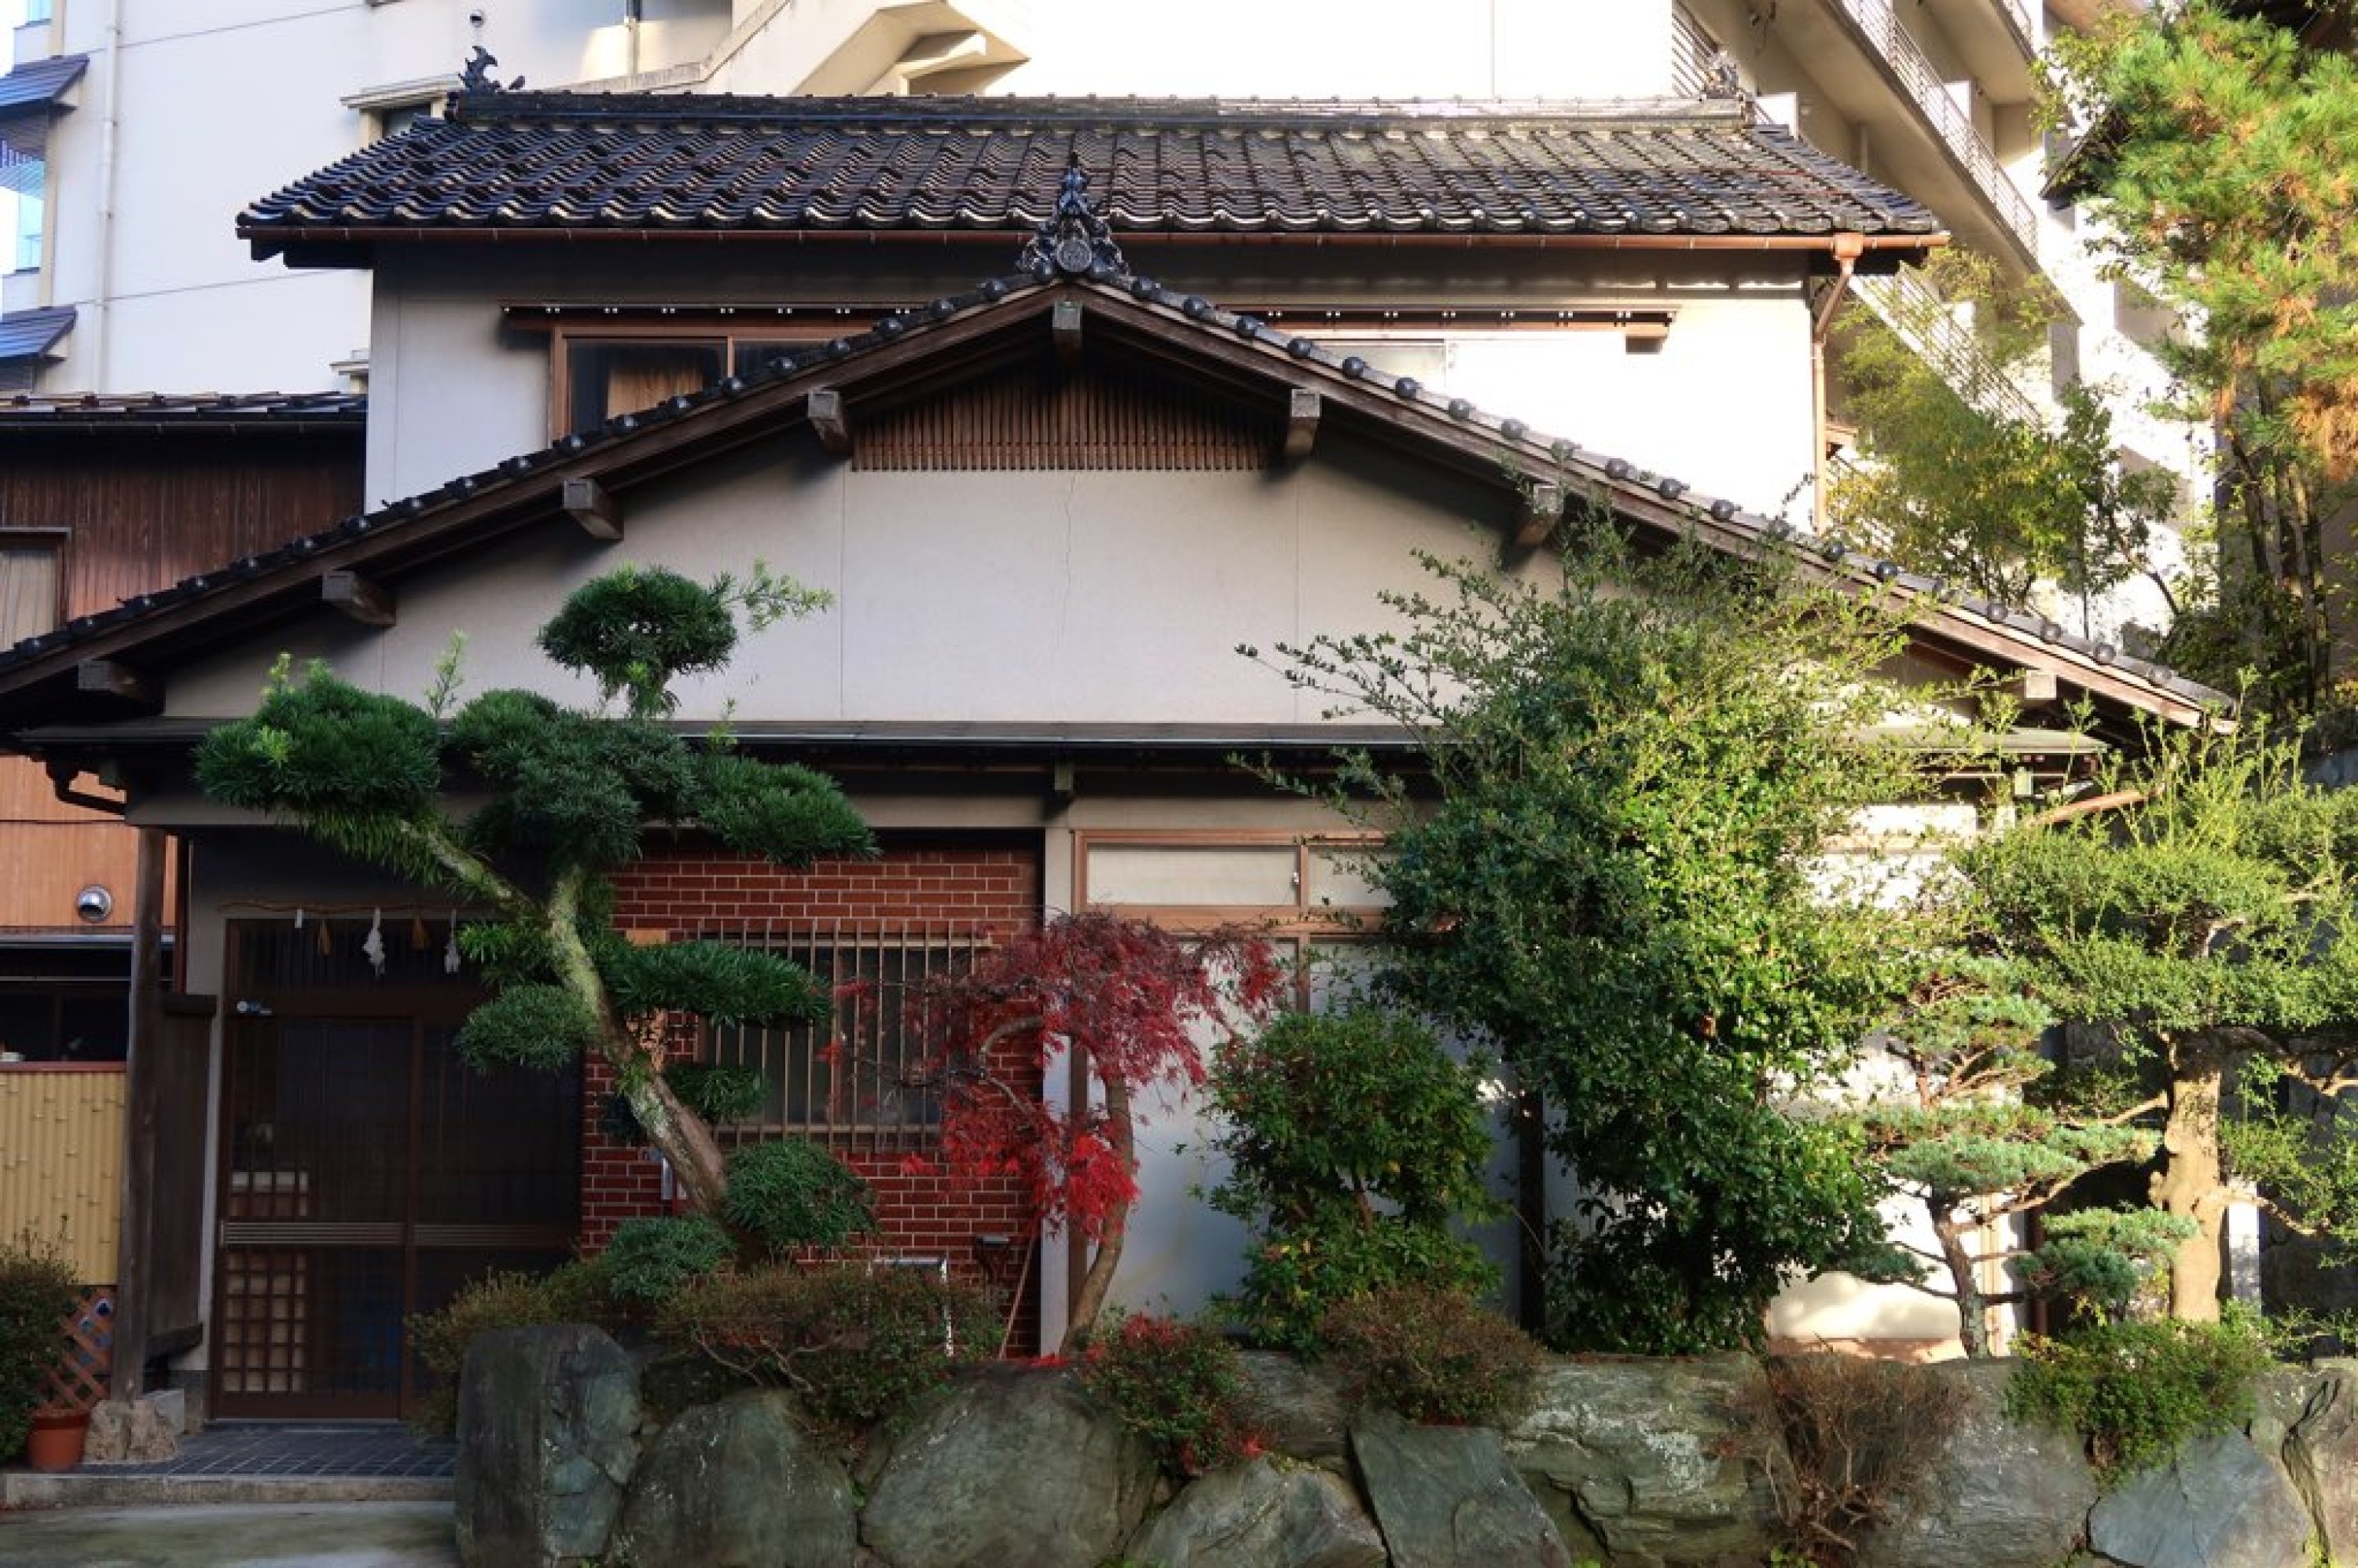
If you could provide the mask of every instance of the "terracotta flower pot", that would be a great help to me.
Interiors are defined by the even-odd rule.
[[[52,1473],[69,1470],[81,1464],[90,1421],[88,1411],[45,1411],[34,1412],[25,1451],[27,1462],[35,1470]]]

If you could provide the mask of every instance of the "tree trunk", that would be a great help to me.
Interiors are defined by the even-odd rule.
[[[614,1070],[619,1088],[650,1142],[668,1162],[693,1210],[716,1213],[726,1188],[725,1160],[708,1125],[680,1100],[662,1076],[659,1060],[616,1013],[611,997],[574,924],[587,872],[568,872],[551,891],[543,917],[557,976],[597,1020],[596,1049]]]
[[[606,1053],[623,1086],[622,1093],[654,1147],[667,1160],[692,1209],[700,1213],[716,1214],[726,1189],[725,1157],[708,1123],[682,1102],[660,1072],[650,1070],[643,1051],[633,1043],[624,1050],[636,1060],[635,1070],[627,1070],[610,1042]]]
[[[1977,1261],[1964,1244],[1965,1225],[1946,1206],[1934,1206],[1933,1227],[1941,1252],[1950,1272],[1960,1315],[1960,1340],[1966,1357],[1974,1359],[1986,1358],[1990,1354],[1986,1303],[1978,1283]]]
[[[2227,1206],[2218,1120],[2225,1054],[2208,1041],[2197,1040],[2173,1044],[2169,1054],[2169,1083],[2161,1164],[2148,1185],[2153,1206],[2195,1222],[2197,1232],[2178,1246],[2170,1268],[2170,1312],[2183,1321],[2213,1322],[2218,1320],[2223,1225]]]
[[[1094,1328],[1109,1297],[1110,1283],[1122,1252],[1130,1206],[1125,1204],[1109,1213],[1073,1303],[1059,1353],[1072,1354]],[[1136,1172],[1135,1130],[1125,1087],[1109,1075],[1103,1081],[1105,1098],[1105,1131],[1124,1170]]]

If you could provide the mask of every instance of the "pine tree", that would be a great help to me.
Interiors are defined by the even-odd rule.
[[[668,1161],[698,1211],[722,1213],[729,1169],[708,1119],[668,1077],[667,1017],[688,1013],[719,1026],[825,1020],[831,1000],[806,971],[770,953],[703,942],[634,946],[611,926],[612,873],[641,856],[651,830],[689,827],[783,866],[872,850],[870,831],[830,779],[804,767],[765,763],[735,750],[722,732],[693,744],[664,721],[676,709],[675,679],[725,667],[737,645],[740,619],[755,629],[820,608],[826,598],[756,568],[746,579],[698,584],[667,570],[625,566],[583,585],[540,632],[537,645],[559,665],[594,678],[602,698],[596,709],[573,709],[529,690],[494,688],[453,709],[460,675],[455,649],[425,704],[363,690],[319,665],[297,674],[282,659],[254,717],[215,729],[197,750],[197,779],[211,796],[289,823],[332,848],[449,894],[477,913],[460,930],[460,946],[481,968],[493,993],[467,1019],[458,1044],[471,1061],[559,1067],[588,1053],[604,1060],[639,1127]]]

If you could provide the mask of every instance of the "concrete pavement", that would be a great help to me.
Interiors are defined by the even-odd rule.
[[[453,1568],[459,1562],[452,1537],[452,1505],[447,1500],[189,1504],[185,1506],[12,1509],[0,1513],[0,1568]]]

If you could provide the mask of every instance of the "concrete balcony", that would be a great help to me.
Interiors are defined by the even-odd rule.
[[[1766,101],[1790,96],[1795,130],[1812,143],[1931,206],[1961,243],[1992,256],[2017,276],[2038,267],[2038,214],[1974,121],[1975,93],[2018,119],[2030,92],[2027,38],[1991,47],[2020,19],[2011,0],[1952,0],[1937,13],[1949,30],[1931,35],[1943,63],[1910,33],[1890,0],[1689,0],[1675,12],[1679,54],[1706,59],[1724,57],[1748,92]],[[1910,3],[1904,9],[1912,24],[1931,9]]]

